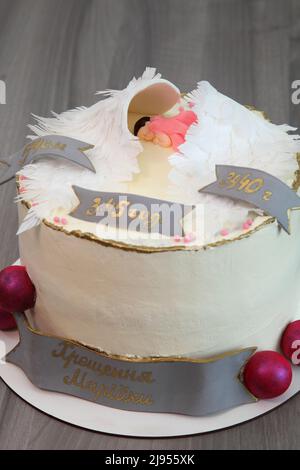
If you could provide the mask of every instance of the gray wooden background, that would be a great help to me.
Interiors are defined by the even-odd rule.
[[[300,78],[300,0],[0,0],[0,79],[7,83],[7,104],[0,104],[0,154],[8,155],[18,150],[23,144],[31,112],[47,116],[51,109],[60,112],[74,106],[94,104],[96,90],[124,87],[133,76],[141,73],[146,65],[156,66],[162,74],[185,91],[191,90],[199,79],[207,79],[223,92],[246,104],[252,104],[266,111],[275,123],[288,122],[296,126],[300,124],[300,106],[293,105],[290,98],[292,81]],[[200,436],[170,439],[132,439],[89,432],[52,419],[23,402],[0,381],[0,449],[270,449],[298,449],[300,441],[300,396],[296,397],[275,411],[257,420],[223,431]],[[12,182],[0,188],[0,269],[18,258],[16,231],[17,227],[16,207],[13,202],[15,188]]]

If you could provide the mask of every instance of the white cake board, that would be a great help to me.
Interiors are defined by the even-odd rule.
[[[19,334],[17,330],[10,331],[0,331],[0,377],[17,395],[33,406],[51,416],[71,424],[95,431],[123,436],[140,437],[173,437],[205,433],[230,427],[258,417],[280,406],[300,391],[300,367],[293,367],[293,381],[286,393],[275,399],[269,400],[259,400],[258,402],[240,406],[221,413],[204,417],[194,417],[165,413],[145,413],[120,410],[89,402],[79,398],[55,392],[49,392],[38,388],[31,383],[22,369],[1,359],[13,349],[19,342]],[[20,264],[19,260],[14,264]]]
[[[19,396],[27,402],[42,411],[65,422],[95,431],[126,436],[145,437],[165,437],[180,436],[203,433],[223,429],[250,420],[270,411],[282,404],[300,391],[300,368],[293,367],[293,381],[288,391],[277,399],[267,400],[261,400],[255,403],[240,406],[222,413],[205,417],[193,417],[163,413],[128,412],[111,408],[70,396],[54,392],[49,392],[39,389],[32,384],[20,368],[12,364],[2,361],[0,365],[0,375],[4,382]],[[0,331],[0,358],[12,350],[19,340],[19,335],[17,331],[4,332]]]

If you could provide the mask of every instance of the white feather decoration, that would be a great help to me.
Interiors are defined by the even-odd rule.
[[[125,90],[108,90],[97,93],[108,97],[88,108],[81,107],[58,114],[52,112],[53,117],[49,118],[34,116],[38,124],[29,126],[35,135],[27,136],[31,139],[48,134],[63,135],[84,141],[95,146],[86,153],[96,169],[96,174],[61,160],[47,159],[26,166],[20,173],[23,177],[22,185],[24,190],[20,196],[21,200],[29,201],[34,200],[35,204],[33,211],[39,219],[49,218],[54,211],[62,207],[67,211],[71,211],[77,203],[77,199],[72,189],[71,185],[78,185],[87,189],[118,191],[126,190],[126,182],[130,181],[139,170],[137,155],[142,151],[142,146],[139,140],[131,134],[127,126],[127,112],[129,103],[135,94],[147,87],[160,81],[161,75],[156,73],[155,69],[148,67],[140,78],[133,78]]]
[[[172,168],[169,175],[171,193],[184,203],[205,204],[205,242],[210,241],[225,225],[233,231],[241,226],[249,211],[248,206],[213,196],[199,193],[199,189],[215,180],[215,165],[223,163],[257,168],[268,172],[290,184],[297,166],[295,154],[300,151],[299,136],[287,134],[295,129],[287,125],[277,126],[264,119],[258,113],[251,111],[215,90],[208,82],[199,82],[197,88],[186,96],[186,100],[194,103],[193,110],[197,115],[199,121],[190,127],[186,136],[186,142],[179,147],[179,151],[170,157]],[[70,212],[78,202],[71,186],[75,185],[94,190],[127,191],[127,184],[139,170],[137,155],[143,150],[139,140],[131,134],[127,126],[128,105],[134,96],[143,89],[161,80],[160,74],[155,74],[155,69],[147,68],[140,78],[133,78],[125,90],[108,90],[98,93],[105,98],[88,108],[80,107],[60,114],[52,113],[54,117],[46,118],[35,116],[37,123],[29,126],[35,135],[31,135],[30,139],[48,134],[56,134],[76,138],[96,146],[87,152],[96,170],[96,174],[61,160],[46,159],[27,166],[19,173],[23,176],[22,185],[24,190],[20,195],[19,200],[34,201],[34,205],[20,229],[23,231],[44,218],[50,218],[53,212],[60,209]]]
[[[26,231],[38,226],[41,222],[41,220],[40,218],[36,216],[35,212],[31,209],[29,209],[20,226],[17,232],[17,235],[19,235]]]
[[[177,194],[185,203],[204,204],[205,242],[209,242],[223,227],[227,227],[231,230],[241,229],[249,210],[249,206],[211,195],[199,193],[199,189],[215,180],[215,164],[228,164],[255,168],[268,172],[291,185],[296,170],[298,166],[295,154],[300,151],[300,144],[299,135],[288,135],[288,131],[295,131],[295,128],[285,125],[278,126],[269,122],[259,113],[252,111],[220,93],[207,82],[203,81],[198,84],[198,88],[186,96],[186,100],[194,103],[193,110],[197,115],[198,121],[189,128],[186,137],[186,142],[179,147],[179,152],[169,158],[173,169],[170,174],[170,178],[174,186],[171,191]]]

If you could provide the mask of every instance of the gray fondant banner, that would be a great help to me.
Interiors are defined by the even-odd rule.
[[[239,380],[239,372],[255,349],[251,348],[230,353],[218,358],[205,360],[184,358],[144,359],[128,359],[105,355],[85,347],[75,342],[44,335],[30,328],[23,314],[15,313],[20,335],[20,343],[6,357],[7,361],[21,367],[33,384],[42,389],[69,394],[90,401],[115,408],[132,411],[177,413],[195,416],[202,416],[228,409],[240,405],[255,402],[255,398],[250,394]]]
[[[91,149],[94,146],[81,141],[69,137],[56,135],[47,135],[33,140],[22,149],[10,157],[6,160],[0,160],[0,185],[5,183],[12,179],[18,171],[20,171],[23,166],[38,159],[47,157],[54,158],[63,158],[83,167],[95,172],[94,166],[85,154],[84,151]]]
[[[209,185],[202,188],[198,191],[221,196],[225,196],[233,199],[245,201],[256,207],[261,209],[270,215],[276,217],[279,223],[286,232],[290,233],[288,211],[292,208],[296,208],[300,207],[300,199],[294,190],[277,178],[266,172],[251,168],[227,165],[216,165],[216,172],[217,180]]]
[[[78,219],[96,223],[98,222],[102,224],[120,229],[149,233],[159,233],[167,236],[184,235],[182,221],[185,216],[195,208],[195,206],[187,205],[133,194],[110,192],[105,192],[88,190],[77,186],[72,186],[79,200],[79,205],[71,212],[71,216]]]

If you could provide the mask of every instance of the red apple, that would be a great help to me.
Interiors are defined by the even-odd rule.
[[[284,355],[293,362],[294,365],[300,365],[300,320],[290,322],[286,328],[282,336],[281,341],[281,349]]]
[[[263,399],[268,399],[276,397],[284,393],[288,388],[292,380],[292,369],[289,361],[276,351],[260,351],[253,355],[246,364],[243,375],[244,383],[247,388],[255,397]]]
[[[22,312],[34,306],[36,298],[36,293],[35,288],[27,273],[25,266],[14,266],[16,265],[7,267],[0,272],[0,307],[8,312]]]
[[[17,325],[12,314],[0,308],[0,330],[9,330],[17,327]]]

